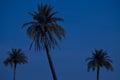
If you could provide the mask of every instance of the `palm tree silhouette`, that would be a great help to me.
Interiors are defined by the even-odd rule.
[[[16,80],[16,68],[18,64],[24,64],[28,62],[27,59],[27,58],[24,53],[23,53],[21,49],[11,49],[13,50],[9,51],[9,54],[7,55],[9,55],[7,59],[4,61],[4,65],[6,66],[10,65],[14,67],[14,71],[13,80]]]
[[[57,80],[57,78],[53,64],[50,54],[50,49],[54,49],[56,45],[57,47],[58,45],[58,41],[62,39],[65,35],[65,32],[61,25],[60,25],[56,22],[60,21],[64,21],[62,20],[64,19],[57,17],[54,16],[59,12],[55,11],[53,13],[52,9],[53,11],[53,7],[47,4],[40,4],[42,5],[38,5],[38,10],[37,12],[35,11],[31,13],[29,13],[32,17],[34,19],[30,22],[23,24],[22,28],[27,27],[25,26],[29,27],[27,29],[27,34],[30,39],[32,39],[32,41],[30,45],[30,50],[33,44],[35,45],[35,50],[39,51],[44,50],[46,51],[47,56],[50,67],[52,74],[54,80]]]
[[[109,54],[102,49],[98,50],[96,50],[92,53],[92,57],[89,57],[85,60],[88,61],[87,67],[88,65],[88,70],[89,72],[91,68],[94,72],[95,69],[97,69],[97,80],[99,80],[100,68],[104,67],[108,70],[114,71],[113,70],[112,64],[111,66],[112,61],[108,55]]]

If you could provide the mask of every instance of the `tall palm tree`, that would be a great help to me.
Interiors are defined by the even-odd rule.
[[[9,51],[9,55],[7,59],[4,61],[4,65],[6,66],[10,65],[14,67],[14,71],[13,80],[16,80],[16,68],[18,64],[24,64],[28,62],[27,59],[27,58],[24,53],[23,53],[21,49],[11,49],[13,50]]]
[[[95,80],[99,80],[100,68],[104,67],[108,70],[114,71],[113,70],[113,68],[111,62],[112,64],[112,61],[108,55],[109,54],[102,49],[98,50],[96,50],[92,53],[92,57],[89,57],[85,60],[88,61],[88,65],[87,63],[88,66],[88,70],[89,72],[91,68],[94,72],[95,69],[97,69],[97,79]]]
[[[27,32],[28,37],[32,40],[31,44],[30,45],[30,50],[33,44],[35,45],[35,50],[39,51],[44,50],[46,51],[47,56],[50,67],[52,74],[54,80],[57,80],[57,78],[53,64],[50,54],[50,50],[56,48],[54,47],[58,46],[58,41],[62,39],[65,35],[65,31],[64,30],[57,22],[59,21],[63,21],[63,19],[55,16],[58,12],[56,11],[52,11],[53,9],[53,7],[47,4],[40,4],[42,5],[38,5],[38,10],[31,13],[28,13],[32,16],[33,20],[30,22],[23,24],[22,28],[27,27],[28,27],[26,32]]]

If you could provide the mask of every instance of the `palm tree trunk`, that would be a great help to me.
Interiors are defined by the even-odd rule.
[[[53,80],[57,80],[57,78],[53,64],[49,51],[48,47],[46,45],[45,47],[47,56],[50,68],[52,73],[53,79]]]
[[[99,80],[99,79],[100,67],[98,65],[97,70],[97,80]]]
[[[16,80],[16,64],[14,64],[14,69],[13,80]]]

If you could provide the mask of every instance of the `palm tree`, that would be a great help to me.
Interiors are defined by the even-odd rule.
[[[12,49],[9,53],[9,54],[8,58],[4,61],[4,65],[6,66],[10,65],[14,67],[14,71],[13,80],[16,80],[16,68],[18,64],[24,64],[28,62],[27,59],[27,58],[24,53],[23,53],[21,49]]]
[[[112,61],[108,55],[109,54],[102,49],[98,50],[96,50],[92,53],[92,57],[89,57],[85,60],[88,61],[88,65],[87,63],[88,67],[88,71],[90,71],[91,68],[94,72],[95,69],[97,69],[97,80],[99,80],[100,68],[104,67],[108,70],[114,71],[113,70],[112,64],[111,66]]]
[[[22,28],[27,27],[28,27],[26,32],[27,32],[28,37],[32,40],[31,44],[30,45],[30,50],[33,44],[35,45],[35,50],[39,51],[44,50],[46,51],[47,56],[51,71],[52,72],[53,80],[57,80],[57,78],[53,64],[50,54],[50,50],[55,48],[55,46],[58,46],[58,41],[62,39],[65,35],[65,31],[64,30],[57,22],[59,21],[63,21],[63,19],[55,16],[58,12],[56,11],[52,11],[53,9],[53,7],[47,4],[40,4],[42,5],[38,5],[38,10],[31,13],[28,13],[32,16],[33,20],[30,22],[23,24]]]

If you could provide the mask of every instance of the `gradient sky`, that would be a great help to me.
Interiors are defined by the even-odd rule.
[[[13,78],[13,68],[4,66],[3,63],[7,56],[6,53],[12,48],[21,48],[28,57],[29,59],[29,63],[24,65],[18,65],[17,68],[17,80],[52,80],[52,77],[45,52],[38,52],[38,53],[34,51],[34,47],[31,51],[28,50],[30,42],[26,34],[26,30],[21,30],[21,25],[24,23],[32,20],[31,16],[26,13],[37,10],[37,4],[41,3],[48,3],[55,7],[53,9],[59,11],[59,14],[57,16],[63,17],[65,21],[63,23],[59,23],[65,28],[67,35],[66,33],[66,38],[61,41],[60,45],[60,49],[56,48],[56,49],[51,51],[51,55],[54,63],[55,68],[58,78],[58,80],[96,80],[96,72],[87,72],[87,64],[84,60],[88,57],[91,56],[91,52],[95,49],[103,49],[107,51],[112,58],[113,62],[114,72],[107,71],[106,69],[102,68],[100,72],[100,80],[120,80],[120,1],[118,0],[0,0],[0,56],[0,80],[12,80]]]

